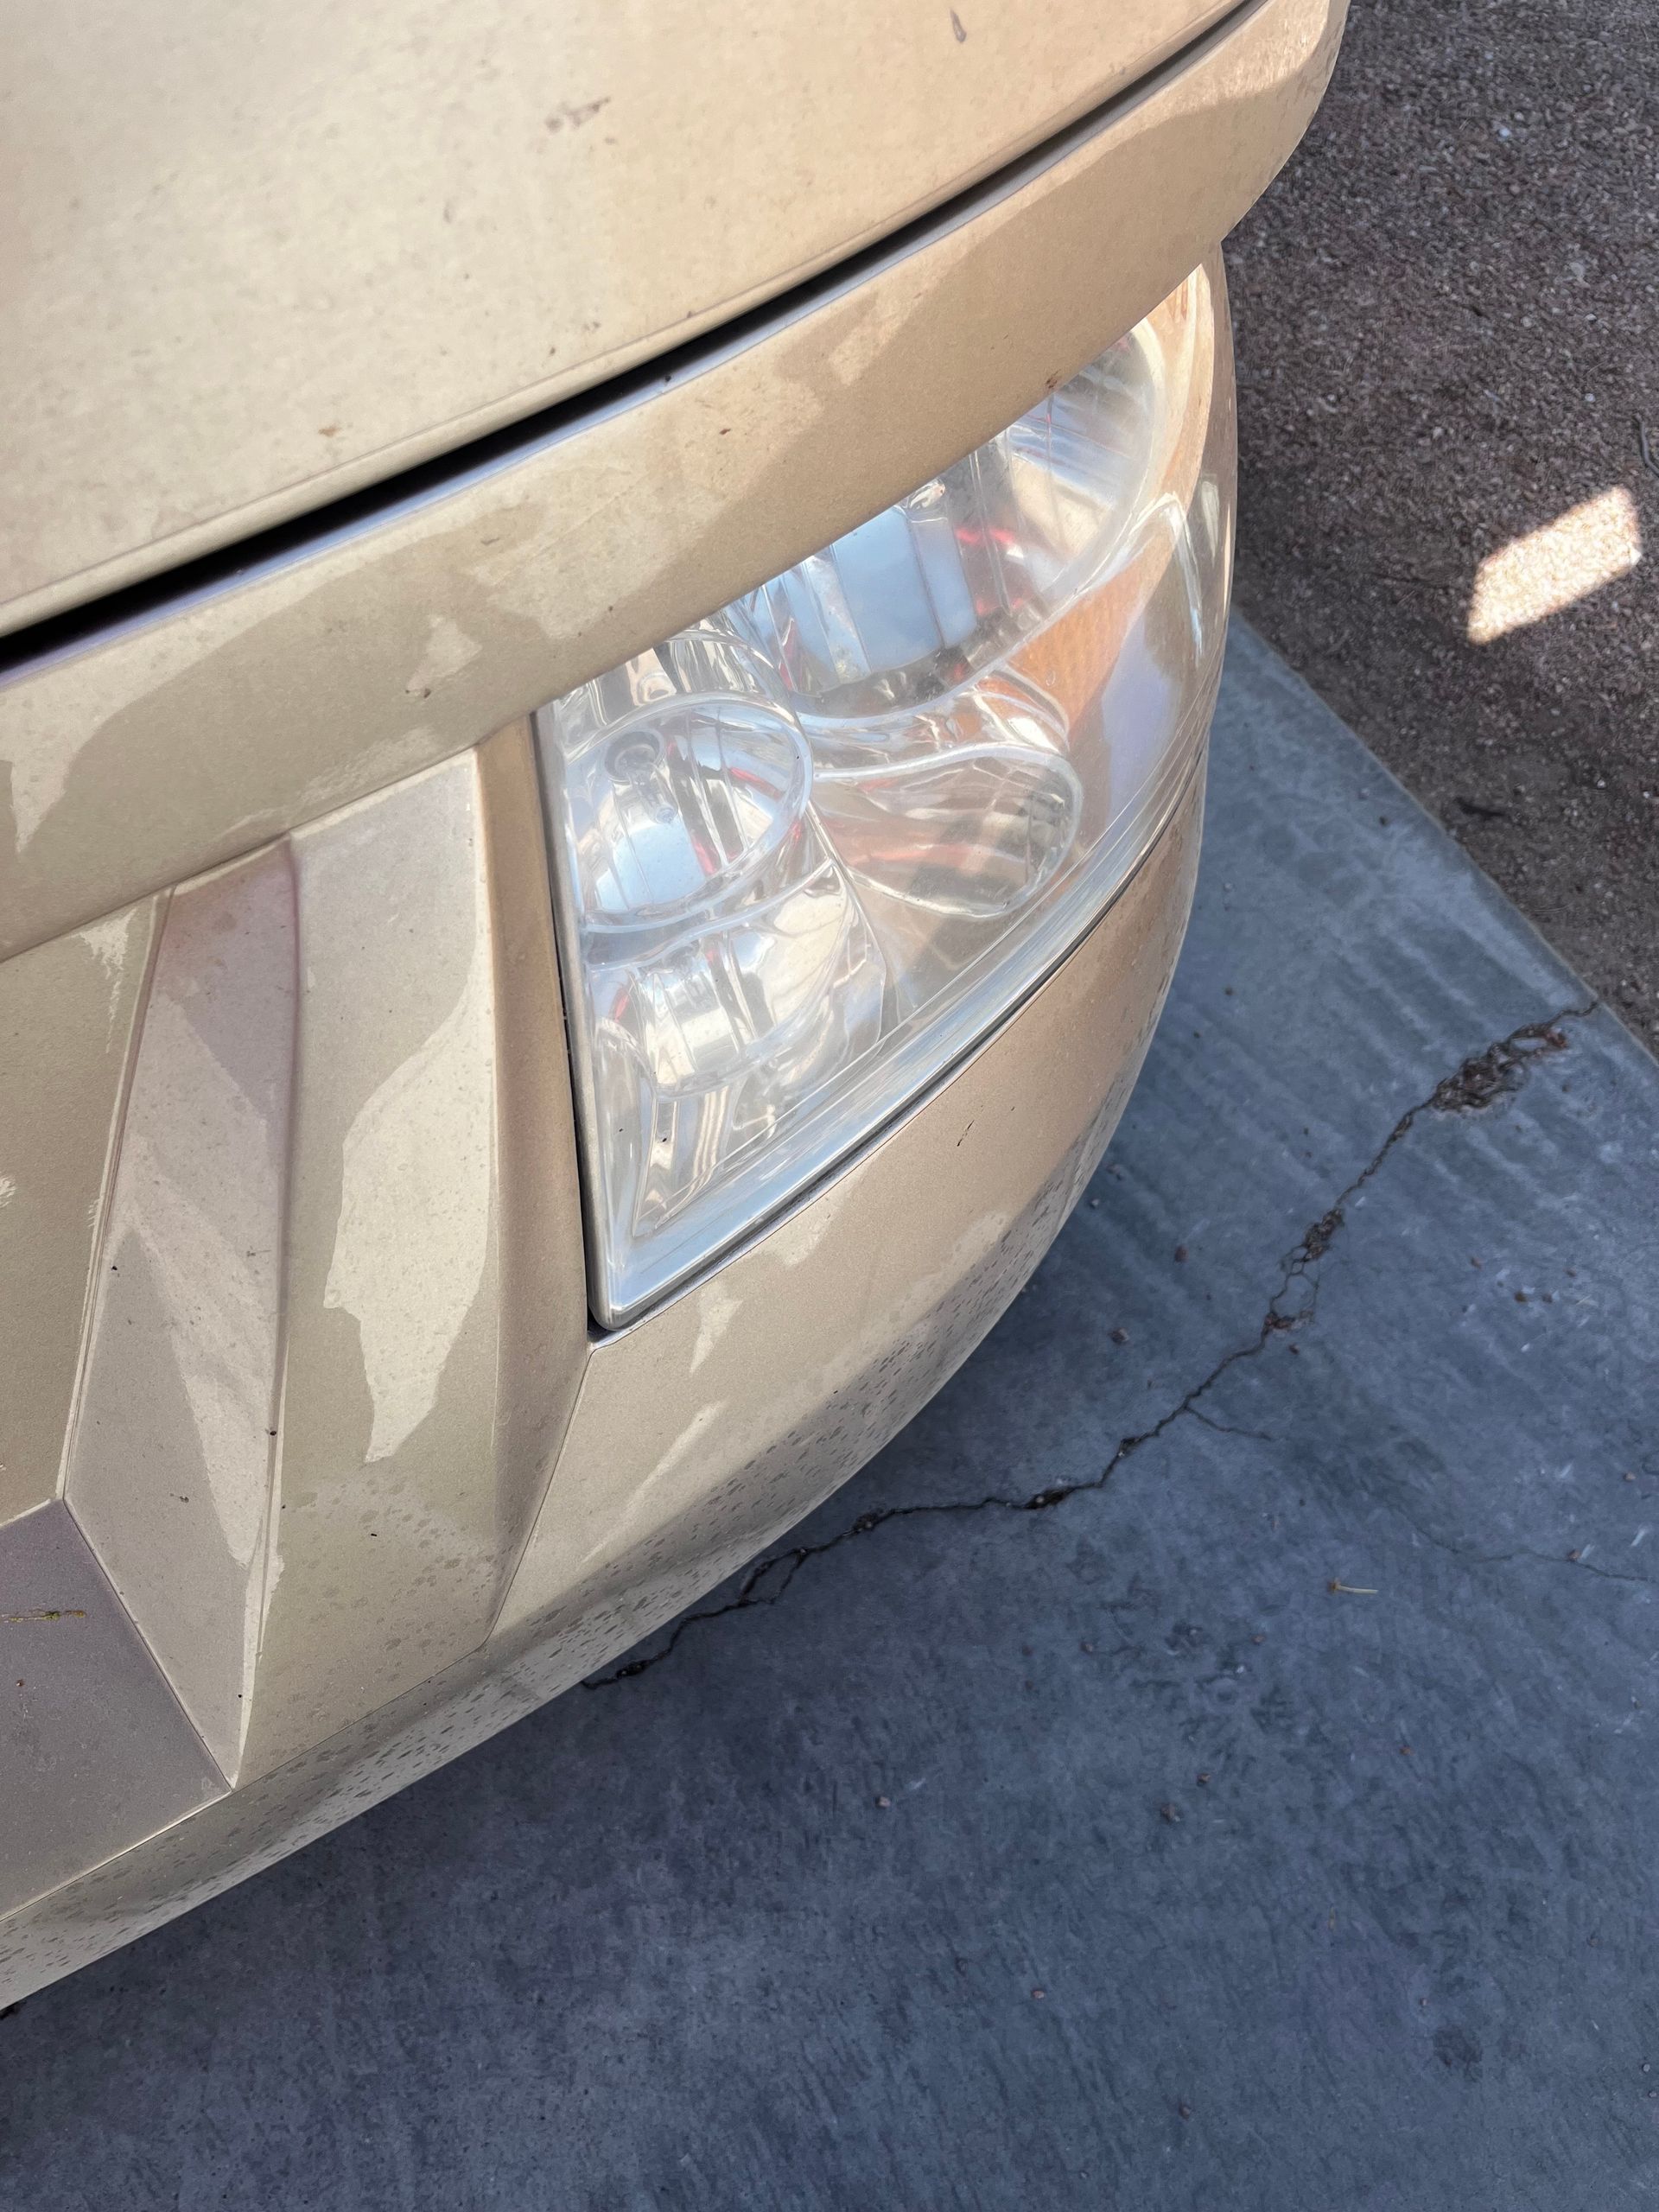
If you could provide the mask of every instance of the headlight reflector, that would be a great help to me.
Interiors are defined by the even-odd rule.
[[[618,1323],[693,1272],[832,1164],[987,1032],[1102,911],[1167,821],[1202,749],[1219,666],[1228,582],[1233,445],[1225,337],[1207,276],[1198,271],[1117,346],[995,439],[817,556],[545,708],[537,720],[548,798],[588,1206],[593,1300],[601,1321]]]

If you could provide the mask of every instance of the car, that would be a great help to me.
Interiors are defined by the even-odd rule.
[[[1024,10],[849,0],[836,17],[720,0],[654,11],[396,1],[191,11],[66,0],[14,16],[3,103],[18,180],[5,396],[0,712],[0,2001],[13,2000],[291,1851],[606,1663],[758,1554],[870,1458],[965,1358],[1031,1274],[1098,1163],[1157,1022],[1191,901],[1229,594],[1236,431],[1221,241],[1299,139],[1333,66],[1343,0],[1034,0]]]

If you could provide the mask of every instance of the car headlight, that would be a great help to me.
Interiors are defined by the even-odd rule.
[[[1100,914],[1169,819],[1201,753],[1218,671],[1228,587],[1233,445],[1225,334],[1208,280],[1197,271],[1126,338],[988,443],[821,553],[547,707],[538,716],[582,1132],[594,1311],[613,1325],[692,1273],[828,1168],[982,1036]]]

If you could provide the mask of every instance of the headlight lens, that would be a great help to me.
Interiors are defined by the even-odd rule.
[[[607,1324],[627,1319],[798,1192],[985,1033],[1103,910],[1165,825],[1200,754],[1218,671],[1228,586],[1233,444],[1224,329],[1201,270],[1107,353],[993,441],[820,554],[546,708],[537,719],[549,800],[589,1213],[594,1306]]]

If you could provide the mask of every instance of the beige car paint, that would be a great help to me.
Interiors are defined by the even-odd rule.
[[[153,948],[157,901],[145,901],[0,965],[0,1524],[54,1497],[79,1369],[80,1351],[101,1244],[105,1187],[116,1147],[135,1026]]]
[[[0,627],[3,632],[321,504],[584,388],[738,313],[929,210],[1136,80],[1224,13],[1229,0],[1027,0],[1018,8],[964,0],[844,0],[834,11],[728,0],[166,0],[10,1],[1,12],[0,143],[7,150],[6,346],[0,356]]]
[[[82,1390],[67,1435],[64,1494],[70,1509],[220,1770],[234,1773],[258,1638],[264,1571],[275,1403],[273,1355],[282,1314],[284,1215],[297,989],[295,874],[287,849],[273,847],[168,899],[133,1062],[86,1336]]]
[[[1202,798],[1196,778],[1133,878],[1079,945],[974,1052],[803,1198],[705,1274],[620,1332],[589,1332],[569,1084],[529,710],[824,542],[992,433],[1205,264],[1224,352],[1198,491],[1229,515],[1234,438],[1217,240],[1294,143],[1330,72],[1341,0],[1250,0],[1168,69],[865,265],[411,499],[232,575],[25,654],[0,698],[14,836],[1,858],[0,1319],[14,1329],[0,1406],[0,1750],[29,1788],[0,1815],[0,2003],[98,1955],[315,1834],[613,1656],[824,1497],[926,1400],[1013,1297],[1075,1200],[1121,1112],[1166,992],[1190,902]]]
[[[53,1497],[61,1460],[66,1502],[223,1776],[230,1782],[281,1762],[451,1663],[486,1636],[529,1533],[588,1353],[585,1295],[569,1096],[534,766],[523,726],[169,897],[138,1027],[73,1414],[62,1391],[17,1469],[22,1500]],[[0,1282],[22,1297],[37,1248],[0,1214]],[[12,1156],[19,1189],[71,1187],[38,1167],[23,1130]],[[51,1344],[56,1353],[79,1337],[79,1313]],[[95,1198],[103,1161],[79,1185]]]
[[[224,861],[463,747],[727,601],[862,520],[996,431],[1149,310],[1212,248],[1278,168],[1312,114],[1335,57],[1341,0],[1255,0],[1186,60],[1109,112],[1078,143],[849,282],[683,369],[436,493],[162,611],[22,664],[0,694],[0,957]]]
[[[487,1635],[535,1517],[588,1353],[586,1302],[570,1109],[535,773],[526,728],[522,725],[294,841],[304,973],[296,1077],[299,1103],[288,1223],[287,1335],[282,1349],[276,1517],[258,1659],[238,1777],[277,1764],[454,1661]]]
[[[830,1494],[966,1357],[1027,1277],[1104,1149],[1151,1038],[1185,927],[1198,856],[1203,786],[1195,779],[1167,830],[1118,900],[1049,980],[961,1066],[830,1183],[705,1281],[630,1329],[590,1344],[577,1412],[543,1513],[547,1537],[527,1555],[490,1641],[387,1705],[191,1812],[203,1789],[196,1772],[168,1769],[177,1802],[158,1820],[153,1800],[126,1805],[127,1832],[118,1838],[107,1807],[95,1832],[47,1834],[58,1851],[55,1883],[36,1850],[15,1869],[35,1895],[0,1917],[0,2001],[9,2001],[130,1939],[320,1834],[577,1681],[677,1611]],[[662,1457],[662,1436],[718,1395],[729,1408],[702,1437],[698,1480],[658,1526],[641,1525],[633,1503]],[[0,1619],[0,1665],[10,1678],[53,1667],[55,1637],[73,1622]],[[44,1611],[81,1591],[32,1566],[7,1574],[8,1612]],[[148,1662],[135,1637],[106,1694],[118,1710],[143,1709]],[[589,1557],[599,1519],[621,1512],[639,1535],[621,1554]],[[772,1429],[730,1420],[729,1402],[751,1395],[761,1376]],[[614,1453],[620,1487],[607,1503],[606,1469]],[[643,1428],[637,1421],[651,1393],[664,1400]]]
[[[8,1947],[9,1910],[17,1900],[49,1893],[61,1883],[68,1863],[91,1868],[118,1859],[137,1838],[168,1830],[223,1794],[224,1783],[200,1738],[178,1705],[136,1624],[114,1592],[67,1506],[55,1499],[0,1529],[0,1647],[4,1666],[3,1851],[0,1853],[0,1959]],[[8,1987],[9,1968],[0,1963],[0,1990]]]
[[[504,1667],[547,1644],[598,1662],[844,1480],[928,1397],[1001,1312],[1063,1222],[1122,1106],[1166,987],[1190,899],[1200,801],[1195,775],[1130,884],[1035,997],[899,1121],[696,1283],[608,1335],[588,1331],[570,1095],[532,733],[526,722],[163,897],[136,938],[149,947],[112,1147],[83,1171],[85,1203],[104,1217],[77,1398],[32,1473],[31,1496],[66,1468],[62,1497],[0,1527],[0,1654],[21,1694],[0,1703],[0,1749],[38,1768],[20,1801],[23,1834],[0,1853],[0,1979],[48,1967],[84,1877],[221,1798],[279,1820],[301,1805],[341,1740],[378,1777],[410,1694],[451,1678],[488,1644]],[[1220,351],[1171,448],[1168,498],[1211,509],[1222,546],[1229,542],[1235,430],[1218,270],[1181,289],[1166,308]],[[90,1714],[145,1713],[155,1755],[143,1789],[117,1788],[132,1754],[100,1719],[43,1748],[32,1700],[67,1662]],[[0,1281],[25,1281],[35,1254],[0,1215]],[[1204,728],[1218,669],[1218,638],[1187,712]],[[1143,605],[1157,594],[1166,560],[1123,572]],[[205,1880],[247,1871],[203,1846]]]

